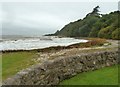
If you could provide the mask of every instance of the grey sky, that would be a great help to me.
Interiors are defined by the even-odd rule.
[[[2,3],[2,32],[3,34],[14,35],[43,35],[49,33],[53,33],[57,30],[59,30],[63,27],[70,22],[80,19],[82,19],[87,13],[91,12],[94,7],[98,5],[100,6],[100,13],[104,13],[103,14],[118,10],[118,3],[116,2],[30,2],[24,3],[26,2],[17,3],[13,2],[15,3],[9,2],[11,3],[6,2],[8,3]]]

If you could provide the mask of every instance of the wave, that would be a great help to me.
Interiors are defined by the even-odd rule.
[[[0,43],[0,49],[1,51],[8,50],[28,50],[37,49],[41,49],[53,46],[66,46],[77,43],[83,43],[87,42],[87,40],[81,39],[67,38],[52,37],[46,36],[48,37],[44,36],[46,37],[37,37],[23,38],[16,39],[12,40],[14,39],[5,40],[1,42]]]

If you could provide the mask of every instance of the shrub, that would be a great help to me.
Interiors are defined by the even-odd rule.
[[[120,28],[117,28],[117,29],[113,31],[112,35],[112,39],[119,39],[120,41]]]

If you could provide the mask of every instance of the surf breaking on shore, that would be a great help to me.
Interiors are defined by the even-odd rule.
[[[65,37],[61,38],[57,37],[51,37],[45,36],[43,37],[32,37],[18,38],[12,39],[14,38],[7,39],[3,39],[0,43],[0,51],[17,50],[26,50],[41,49],[46,48],[54,46],[67,46],[78,43],[85,43],[89,41],[87,40],[81,39],[69,38]]]

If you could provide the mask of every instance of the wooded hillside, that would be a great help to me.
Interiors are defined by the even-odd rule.
[[[99,14],[99,6],[96,6],[91,13],[88,13],[85,18],[77,20],[78,21],[72,22],[71,22],[63,27],[60,31],[59,30],[55,32],[57,33],[51,34],[48,35],[52,35],[61,36],[74,37],[97,37],[109,39],[120,39],[120,30],[119,25],[120,25],[118,21],[120,20],[119,16],[120,12],[120,11],[115,11],[108,14]]]

